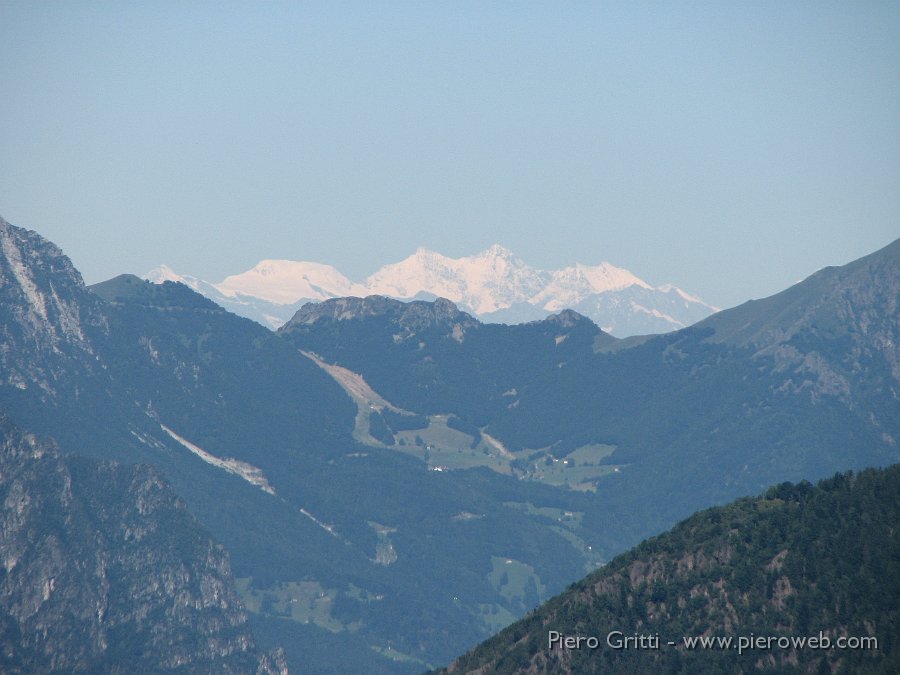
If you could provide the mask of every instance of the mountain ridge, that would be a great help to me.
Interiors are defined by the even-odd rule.
[[[302,304],[339,297],[381,295],[403,300],[445,297],[484,321],[502,322],[537,319],[565,308],[576,309],[604,327],[604,331],[621,336],[639,333],[662,332],[687,326],[718,309],[668,283],[655,288],[627,270],[604,262],[592,266],[578,263],[554,271],[530,267],[509,249],[497,244],[474,255],[452,258],[422,247],[401,261],[385,265],[361,282],[354,282],[329,265],[312,262],[266,259],[243,273],[231,275],[220,283],[210,283],[193,277],[179,275],[163,264],[143,276],[156,284],[168,280],[182,282],[230,310],[276,329],[285,323]]]

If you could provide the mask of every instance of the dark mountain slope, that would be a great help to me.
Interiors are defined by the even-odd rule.
[[[280,332],[297,346],[317,351],[325,358],[359,372],[391,400],[416,413],[449,413],[497,438],[525,462],[520,475],[539,475],[542,464],[570,456],[578,464],[576,449],[595,443],[616,447],[603,461],[612,471],[597,481],[597,498],[583,520],[607,552],[621,550],[698,509],[758,491],[779,480],[817,479],[843,469],[889,464],[900,460],[900,381],[896,364],[900,334],[896,306],[900,293],[898,243],[846,266],[825,270],[781,294],[721,313],[678,333],[618,342],[572,311],[522,326],[485,326],[461,320],[426,323],[411,331],[402,326],[402,309],[375,299],[356,300],[337,313],[338,300],[304,307]]]
[[[698,508],[763,489],[765,485],[785,479],[818,479],[842,468],[892,464],[900,459],[900,381],[895,365],[900,328],[896,307],[900,286],[900,247],[896,243],[847,266],[825,270],[777,296],[716,315],[697,326],[612,353],[601,353],[553,373],[543,374],[521,389],[520,404],[489,427],[512,446],[540,447],[578,431],[581,440],[590,438],[615,444],[618,449],[606,461],[629,465],[606,483],[608,497],[638,516],[636,524],[646,536]]]
[[[898,319],[895,311],[900,293],[900,273],[897,268],[900,261],[900,238],[882,249],[841,267],[826,267],[799,283],[769,298],[750,301],[732,309],[722,311],[695,325],[713,327],[716,331],[712,341],[762,348],[787,343],[796,335],[815,329],[845,336],[889,333],[895,330]],[[888,312],[878,313],[861,309],[868,307],[885,307]],[[880,342],[879,349],[889,346]]]
[[[520,389],[520,404],[488,429],[513,446],[542,447],[567,438],[572,446],[591,441],[610,443],[618,448],[605,461],[618,465],[621,470],[597,485],[603,502],[623,507],[635,532],[645,537],[697,509],[755,491],[778,479],[817,479],[843,465],[858,467],[889,464],[900,459],[898,447],[883,435],[885,428],[897,436],[898,413],[883,415],[879,427],[872,423],[867,406],[851,408],[835,397],[817,398],[787,388],[791,377],[768,358],[753,359],[746,349],[707,343],[699,329],[657,339],[627,351],[608,356],[600,355],[566,372],[541,378]],[[876,402],[880,409],[897,407],[889,398]]]
[[[618,558],[455,662],[447,672],[492,673],[691,673],[791,672],[894,673],[900,671],[900,529],[900,465],[885,469],[838,475],[817,485],[783,483],[756,499],[742,499],[728,506],[702,512]],[[814,637],[825,636],[834,646],[839,637],[877,639],[857,649],[779,646],[778,637]],[[743,648],[685,648],[682,638],[695,636],[745,637],[777,638]],[[643,648],[613,649],[606,640],[612,630],[628,636],[659,636],[659,646],[646,642]],[[549,630],[567,636],[598,637],[599,645],[591,649],[585,641],[579,650],[549,643]]]
[[[868,416],[871,426],[883,435],[883,442],[896,447],[897,418],[900,413],[900,353],[897,340],[900,335],[900,243],[899,239],[887,247],[842,267],[830,267],[819,271],[803,282],[767,299],[751,302],[720,313],[698,324],[715,331],[707,340],[750,348],[758,362],[769,356],[779,371],[790,375],[784,385],[796,392],[805,391],[812,400],[837,399],[850,409]]]
[[[447,300],[403,302],[379,296],[363,298],[343,298],[305,305],[277,332],[294,345],[320,354],[325,358],[362,374],[375,390],[400,407],[426,414],[452,412],[481,427],[502,414],[511,401],[507,393],[540,372],[556,369],[559,363],[590,353],[593,343],[617,342],[580,314],[567,310],[543,320],[520,325],[482,324]]]
[[[262,457],[276,469],[277,457],[284,455],[291,460],[304,455],[323,456],[343,453],[349,443],[355,407],[340,388],[307,359],[250,320],[237,318],[183,285],[170,282],[157,286],[128,274],[90,288],[110,303],[105,307],[113,337],[102,345],[104,359],[118,385],[147,407],[160,422],[177,432],[185,428],[201,434],[199,446],[216,456],[237,450],[241,453],[229,455],[255,465]]]
[[[273,660],[258,653],[234,587],[225,550],[211,540],[155,471],[146,466],[135,467],[77,459],[64,460],[56,450],[16,431],[6,419],[0,419],[0,495],[5,506],[0,527],[0,555],[4,564],[0,582],[0,669],[6,673],[77,672],[217,672],[226,673],[281,672]]]
[[[565,541],[551,526],[505,506],[498,495],[523,491],[499,487],[510,479],[492,474],[484,480],[465,474],[443,476],[398,453],[358,446],[348,435],[353,423],[350,400],[326,374],[282,339],[250,321],[232,316],[179,284],[152,285],[132,277],[121,277],[91,289],[112,304],[107,313],[115,342],[103,350],[113,376],[153,417],[216,457],[233,457],[259,468],[276,495],[262,496],[235,513],[220,506],[226,498],[215,481],[208,483],[209,495],[199,495],[197,480],[173,479],[192,507],[231,550],[239,575],[252,577],[257,588],[310,579],[337,593],[332,626],[354,626],[355,635],[408,650],[418,658],[450,658],[450,645],[472,643],[487,632],[478,608],[500,601],[519,613],[529,605],[506,599],[491,585],[492,557],[520,560],[531,567],[545,594],[581,574],[586,562],[584,553]],[[554,500],[540,485],[511,501],[548,503]],[[377,549],[387,540],[398,559],[387,565],[375,563]],[[376,603],[353,601],[350,584],[383,599]],[[572,510],[584,498],[574,495],[562,497],[563,509]],[[330,530],[297,512],[301,507]],[[456,518],[462,513],[473,513],[472,522]],[[392,533],[386,538],[377,532],[382,526]],[[556,549],[552,560],[543,552]]]

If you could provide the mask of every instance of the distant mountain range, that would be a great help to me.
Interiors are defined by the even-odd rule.
[[[263,260],[252,269],[214,284],[191,276],[179,275],[163,264],[143,277],[153,282],[180,281],[232,312],[257,321],[273,329],[282,326],[302,304],[339,297],[379,295],[405,300],[447,298],[485,322],[514,323],[538,319],[567,308],[580,312],[615,337],[666,332],[692,325],[718,309],[672,285],[653,287],[630,272],[605,262],[595,266],[578,264],[558,270],[540,270],[527,265],[511,251],[497,244],[478,254],[455,259],[421,248],[401,262],[386,265],[360,283],[354,283],[333,267],[319,263],[284,260]]]

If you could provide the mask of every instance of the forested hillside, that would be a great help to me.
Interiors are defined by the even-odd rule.
[[[783,483],[754,498],[701,512],[624,554],[452,664],[447,673],[691,673],[790,672],[900,673],[900,464],[887,469],[839,474],[816,485]],[[580,648],[567,648],[559,639],[550,649],[550,631],[569,637],[596,637],[598,644],[582,642]],[[684,639],[698,636],[731,638],[731,645],[686,646]],[[777,638],[816,638],[802,648]],[[618,648],[624,637],[657,637]],[[850,638],[847,648],[840,648],[840,638]],[[754,637],[765,640],[738,645]]]

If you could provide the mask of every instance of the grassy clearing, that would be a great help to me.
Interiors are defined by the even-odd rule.
[[[315,581],[295,581],[278,583],[269,588],[259,589],[253,587],[251,578],[238,578],[236,582],[236,588],[247,610],[254,613],[285,618],[301,623],[312,623],[333,633],[358,630],[358,626],[351,624],[345,624],[332,617],[331,610],[337,591],[325,588]],[[362,599],[364,591],[357,589]]]
[[[552,529],[568,541],[577,549],[583,553],[587,560],[584,567],[586,574],[593,571],[607,562],[598,552],[594,551],[593,546],[570,530],[560,527],[555,527]]]
[[[268,589],[255,589],[248,583],[243,586],[239,585],[238,590],[248,610],[254,612],[287,618],[300,623],[312,623],[334,633],[350,629],[331,616],[331,608],[337,591],[323,588],[318,582],[303,581],[279,583]]]
[[[429,426],[425,429],[398,432],[395,436],[397,443],[393,449],[412,455],[425,462],[434,470],[446,470],[488,467],[500,473],[511,474],[510,460],[498,447],[482,440],[476,444],[473,436],[447,426],[448,415],[429,416]]]
[[[578,448],[564,458],[557,458],[550,454],[549,449],[509,452],[497,441],[485,435],[476,443],[473,436],[449,427],[446,415],[429,416],[429,426],[425,429],[395,433],[397,443],[392,449],[414,456],[423,461],[433,470],[450,470],[486,467],[503,474],[516,476],[521,479],[540,481],[554,486],[583,491],[596,491],[596,482],[604,476],[617,471],[619,467],[600,463],[615,450],[615,446],[602,444],[589,444]]]
[[[504,505],[524,512],[529,515],[537,516],[550,519],[556,521],[566,527],[574,528],[580,525],[583,517],[585,513],[578,511],[568,511],[553,507],[544,507],[536,506],[529,502],[505,502]]]
[[[344,390],[357,406],[353,435],[354,439],[364,444],[380,447],[385,447],[378,440],[371,436],[369,418],[372,411],[380,411],[386,409],[401,413],[406,412],[394,406],[371,388],[361,375],[341,366],[330,364],[314,353],[300,350],[300,353],[307,357],[331,376]]]
[[[578,448],[565,457],[559,459],[547,453],[535,459],[524,469],[525,477],[555,486],[584,491],[596,491],[598,479],[620,470],[618,466],[601,464],[602,460],[609,456],[615,450],[615,446],[600,444],[589,444]]]
[[[372,649],[379,654],[396,662],[413,663],[418,664],[430,669],[431,666],[425,662],[412,656],[399,651],[389,645],[387,646],[372,646]]]
[[[383,565],[389,565],[396,562],[398,556],[389,535],[397,531],[396,529],[373,521],[367,521],[370,527],[377,533],[378,539],[376,546],[375,557],[371,559],[377,563]]]

